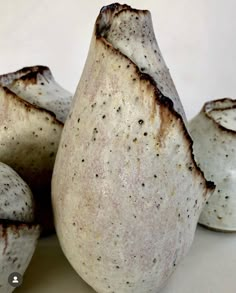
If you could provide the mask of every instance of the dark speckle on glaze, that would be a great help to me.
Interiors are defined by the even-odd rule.
[[[8,166],[0,162],[0,220],[11,220],[27,222],[32,222],[34,218],[34,213],[33,215],[34,209],[33,200],[31,191],[27,184],[25,183],[15,171]]]

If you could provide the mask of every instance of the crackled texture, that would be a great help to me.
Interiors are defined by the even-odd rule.
[[[0,133],[0,161],[12,167],[29,185],[37,201],[36,219],[46,227],[52,225],[52,216],[50,208],[50,187],[52,171],[63,125],[52,114],[45,110],[37,108],[17,96],[6,88],[0,88],[0,120],[1,124]]]
[[[184,119],[186,119],[184,111],[176,89],[162,55],[156,40],[152,24],[151,15],[149,11],[139,11],[135,10],[131,11],[126,6],[122,9],[117,9],[117,11],[112,14],[104,12],[100,20],[101,24],[100,34],[110,43],[133,61],[139,68],[141,72],[149,74],[155,81],[159,90],[173,101],[176,111],[180,113]]]
[[[0,292],[9,293],[15,289],[8,283],[8,276],[13,272],[17,272],[23,275],[31,259],[35,249],[40,232],[38,225],[14,224],[2,224],[0,219]]]
[[[205,207],[201,215],[199,222],[209,228],[224,231],[236,231],[236,195],[235,193],[236,187],[236,126],[235,122],[236,116],[236,100],[228,99],[223,99],[206,103],[201,111],[190,123],[189,127],[194,143],[194,152],[196,159],[208,180],[213,180],[216,184],[215,192],[207,202]]]
[[[8,166],[0,162],[0,220],[7,220],[28,222],[32,222],[34,218],[33,200],[31,191],[28,186],[14,170]]]
[[[0,85],[8,87],[11,91],[30,103],[37,106],[48,110],[54,113],[59,121],[64,123],[69,111],[72,98],[71,93],[64,89],[55,81],[49,68],[42,66],[35,66],[33,67],[27,67],[15,72],[7,74],[0,76]]]
[[[144,17],[147,13],[132,10],[126,6],[115,4],[102,9],[97,21],[86,64],[73,101],[74,105],[64,128],[55,164],[52,183],[52,198],[56,228],[63,251],[72,265],[82,278],[99,293],[156,293],[164,284],[182,258],[188,251],[193,239],[200,211],[212,190],[197,167],[191,152],[191,140],[187,132],[182,118],[173,108],[170,100],[162,95],[153,79],[149,75],[141,73],[139,69],[131,60],[98,34],[98,30],[103,29],[104,25],[100,21],[104,18],[113,19],[112,14],[127,7],[126,18],[132,22],[135,13]],[[141,44],[138,39],[137,47]]]

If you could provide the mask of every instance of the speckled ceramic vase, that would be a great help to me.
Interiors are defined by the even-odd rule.
[[[34,203],[32,193],[28,186],[16,172],[8,166],[0,162],[0,243],[0,292],[5,293],[11,293],[14,289],[8,281],[10,274],[17,272],[23,276],[25,271],[27,268],[35,249],[40,232],[40,228],[39,225],[34,224]]]
[[[194,141],[194,153],[198,162],[207,179],[215,181],[216,186],[215,192],[207,202],[200,218],[199,223],[209,228],[226,232],[236,231],[236,100],[228,99],[229,98],[208,102],[204,105],[201,111],[190,123],[190,129],[191,135]]]
[[[0,75],[0,118],[1,122],[0,135],[0,160],[15,169],[19,174],[29,185],[36,200],[36,216],[37,222],[43,226],[43,235],[48,234],[54,231],[51,203],[51,178],[56,154],[64,121],[68,113],[72,97],[71,94],[56,83],[49,68],[44,66],[34,66],[24,68],[15,72]]]
[[[177,93],[154,36],[150,13],[146,11],[136,10],[126,5],[113,4],[102,9],[97,19],[86,64],[73,101],[73,106],[64,127],[55,164],[52,183],[52,198],[56,229],[63,251],[71,264],[84,280],[100,293],[156,293],[163,286],[183,257],[188,251],[191,245],[202,206],[210,195],[213,185],[206,181],[193,159],[192,150],[192,143],[184,124],[185,116]]]

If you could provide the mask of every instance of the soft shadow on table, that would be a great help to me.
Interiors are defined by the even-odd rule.
[[[15,292],[20,293],[62,293],[60,292],[77,293],[79,292],[84,293],[95,293],[77,274],[73,269],[63,254],[58,241],[56,235],[41,239],[36,249],[35,253],[29,266],[24,276],[23,283],[21,287],[15,290]]]
[[[160,293],[219,293],[236,293],[236,288],[235,272],[236,270],[236,233],[225,233],[212,231],[200,226],[198,226],[192,246],[188,254],[178,266],[174,273]]]
[[[216,232],[210,231],[201,227],[198,227],[192,248],[187,256],[177,268],[175,272],[168,281],[166,287],[158,293],[220,293],[224,292],[229,293],[236,293],[236,287],[235,275],[236,267],[236,233],[230,234]],[[24,281],[22,286],[14,292],[21,293],[95,293],[76,273],[72,268],[62,252],[56,235],[40,240],[38,246],[30,264],[24,276]]]

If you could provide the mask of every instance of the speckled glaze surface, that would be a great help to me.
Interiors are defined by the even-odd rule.
[[[52,171],[63,124],[68,114],[72,99],[72,95],[64,89],[55,81],[49,68],[44,66],[34,66],[22,68],[18,71],[6,74],[0,76],[0,100],[1,102],[0,115],[3,126],[0,132],[0,160],[13,167],[26,181],[30,185],[37,202],[36,218],[40,222],[44,228],[42,233],[47,234],[54,230],[50,194],[50,188]]]
[[[22,224],[8,224],[6,225],[2,224],[0,219],[0,292],[7,293],[11,292],[15,289],[8,283],[8,276],[13,272],[18,272],[23,276],[27,268],[35,250],[40,233],[40,229],[38,225]]]
[[[214,193],[207,202],[199,220],[200,223],[205,226],[214,230],[220,231],[231,232],[236,231],[236,100],[229,99],[227,98],[206,103],[199,114],[191,121],[189,127],[194,143],[194,153],[197,160],[207,179],[215,182],[216,188]]]
[[[8,283],[8,276],[13,272],[17,272],[23,275],[30,261],[35,249],[40,232],[39,225],[31,224],[34,220],[34,205],[31,191],[27,185],[13,169],[2,163],[0,163],[0,242],[0,292],[7,293],[12,292],[14,288]]]
[[[64,123],[69,111],[71,103],[72,98],[72,94],[63,88],[55,81],[51,72],[49,68],[45,66],[34,66],[32,67],[26,67],[20,70],[0,76],[0,85],[8,88],[17,95],[22,98],[26,101],[32,104],[47,110],[53,112],[58,120]]]
[[[21,221],[28,223],[32,222],[34,219],[34,213],[33,196],[29,187],[12,168],[0,162],[0,220],[12,220],[20,222]]]
[[[45,228],[50,230],[53,229],[50,194],[50,186],[53,167],[63,125],[61,122],[56,119],[54,114],[29,103],[21,98],[5,87],[0,87],[0,118],[1,122],[0,135],[0,161],[12,167],[29,185],[36,199],[37,203],[36,218]]]
[[[212,184],[206,181],[192,156],[192,142],[185,128],[184,120],[181,115],[182,109],[174,85],[157,46],[152,26],[150,12],[133,9],[125,5],[113,4],[102,9],[96,23],[86,64],[74,98],[72,108],[64,127],[55,164],[52,183],[52,199],[56,229],[63,251],[74,268],[86,282],[99,293],[155,293],[163,286],[191,245],[201,209],[214,188]],[[156,65],[157,74],[152,71]],[[169,94],[170,98],[165,97],[163,93]]]

